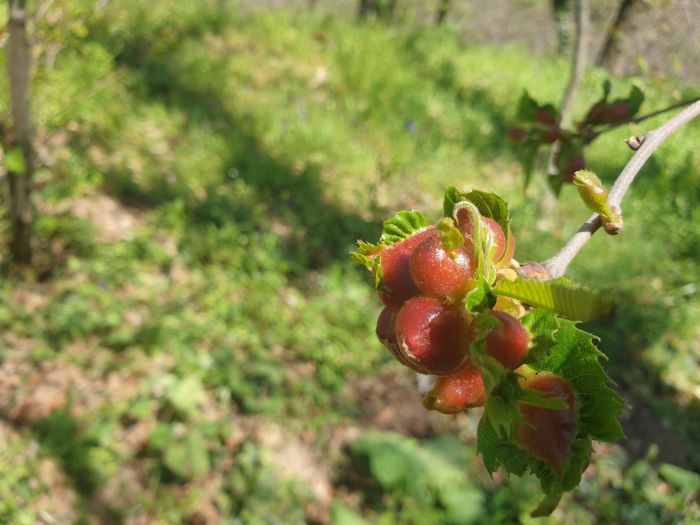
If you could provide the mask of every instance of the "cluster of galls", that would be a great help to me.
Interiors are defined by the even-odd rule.
[[[430,226],[397,243],[383,249],[380,253],[383,285],[378,295],[385,306],[379,317],[377,325],[377,337],[402,364],[420,373],[438,376],[436,385],[426,396],[424,402],[427,407],[446,413],[454,413],[470,407],[481,406],[485,403],[486,395],[481,375],[469,360],[469,350],[475,335],[471,316],[464,307],[464,298],[476,285],[476,263],[469,216],[465,208],[457,212],[457,226],[464,239],[462,245],[452,249],[445,248],[436,227]],[[494,309],[490,313],[501,323],[486,336],[486,350],[506,367],[513,369],[520,365],[527,352],[529,340],[528,333],[518,319],[507,313]],[[499,224],[489,218],[481,218],[489,227],[495,246],[494,261],[497,268],[506,268],[512,259],[514,248],[513,235],[506,236]]]
[[[377,321],[376,336],[400,363],[416,372],[437,376],[433,388],[424,396],[423,403],[426,408],[449,414],[485,405],[487,394],[482,376],[470,358],[470,347],[475,338],[475,325],[471,316],[464,306],[464,299],[476,284],[476,265],[470,218],[465,208],[456,213],[458,227],[464,239],[463,244],[453,249],[446,248],[435,226],[429,226],[398,242],[384,248],[379,253],[383,284],[378,295],[385,306]],[[561,411],[521,404],[520,411],[525,424],[517,425],[515,436],[517,442],[526,447],[532,455],[547,462],[560,472],[566,462],[575,431],[574,392],[564,379],[550,374],[529,374],[521,380],[522,388],[541,391],[565,400],[569,409]],[[519,302],[501,296],[487,313],[498,322],[484,337],[484,351],[509,370],[520,368],[528,352],[529,334],[518,318],[524,311]],[[514,251],[514,237],[509,231],[507,236],[498,223],[488,218],[480,217],[489,228],[495,246],[494,261],[496,269],[506,269],[510,264]]]

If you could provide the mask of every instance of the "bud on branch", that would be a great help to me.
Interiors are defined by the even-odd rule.
[[[622,212],[619,207],[608,205],[608,192],[600,179],[594,172],[587,170],[580,170],[575,173],[573,182],[586,206],[592,211],[599,214],[601,218],[603,226],[606,232],[613,235],[618,234],[622,230],[623,224]]]

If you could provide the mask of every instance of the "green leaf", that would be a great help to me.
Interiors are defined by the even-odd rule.
[[[470,202],[476,207],[481,216],[491,219],[498,223],[506,233],[509,221],[507,202],[499,196],[494,193],[477,190],[473,190],[469,192],[461,192],[451,187],[446,190],[443,208],[446,216],[453,217],[456,205],[461,202]]]
[[[527,314],[521,321],[528,330],[530,337],[530,346],[525,363],[536,363],[539,359],[541,355],[547,355],[556,344],[556,333],[559,329],[559,319],[546,310],[536,309]]]
[[[531,97],[528,91],[524,89],[522,92],[517,104],[516,115],[516,120],[527,122],[534,121],[538,107],[539,107],[538,103]]]
[[[204,438],[198,431],[189,431],[184,437],[174,441],[166,448],[163,458],[164,465],[171,471],[179,477],[183,479],[190,479],[204,474],[208,472],[210,467],[208,452]]]
[[[383,249],[411,236],[429,226],[429,222],[420,211],[398,211],[394,217],[384,222],[379,244],[372,244],[358,239],[358,250],[350,253],[351,258],[372,272],[375,277],[375,288],[381,291],[383,277],[381,264],[380,253]]]
[[[608,294],[572,283],[566,279],[559,279],[551,281],[543,281],[519,277],[515,282],[504,280],[498,283],[493,290],[493,294],[506,296],[520,300],[535,307],[547,309],[571,320],[587,321],[608,313],[612,304]]]
[[[534,169],[535,161],[537,157],[538,150],[541,144],[539,141],[537,142],[529,142],[524,145],[520,152],[520,162],[522,166],[524,175],[524,189],[528,188]]]
[[[495,303],[495,297],[491,292],[491,287],[486,279],[482,278],[477,281],[475,286],[467,295],[465,299],[465,306],[470,313],[479,313],[487,309],[491,309]]]
[[[20,175],[25,173],[26,167],[24,156],[22,149],[18,147],[11,147],[5,151],[5,167],[7,171]]]
[[[382,288],[382,275],[381,260],[378,256],[383,249],[396,243],[431,225],[423,214],[414,210],[410,211],[400,211],[396,213],[394,217],[384,222],[382,232],[379,243],[375,244],[369,243],[361,240],[357,240],[358,248],[356,251],[349,253],[352,259],[365,267],[375,275],[375,286],[378,290]]]
[[[692,494],[700,492],[700,475],[696,473],[671,464],[664,463],[660,465],[659,470],[660,475],[668,482],[687,494]]]
[[[463,484],[450,484],[443,487],[440,493],[440,502],[445,509],[446,521],[453,524],[466,525],[474,523],[480,523],[483,511],[484,501],[484,497],[480,489],[476,487],[462,483]]]
[[[378,291],[382,289],[383,275],[383,271],[381,265],[381,258],[377,255],[372,256],[362,253],[363,247],[369,246],[373,246],[358,240],[361,249],[350,254],[353,260],[361,264],[375,276],[375,287]]]
[[[487,313],[476,315],[472,324],[472,328],[474,332],[474,337],[470,349],[470,354],[472,362],[477,366],[482,375],[487,393],[490,393],[493,389],[497,387],[509,371],[505,368],[495,359],[486,352],[485,347],[486,338],[491,330],[499,325],[500,321],[495,317]]]
[[[173,439],[173,433],[171,425],[163,422],[158,422],[149,435],[149,446],[156,450],[164,450]]]
[[[491,475],[502,466],[503,466],[507,474],[514,474],[520,476],[524,475],[528,468],[529,459],[527,453],[510,439],[504,438],[496,432],[486,413],[480,420],[477,431],[477,453],[481,455],[487,472]]]
[[[370,523],[341,503],[336,501],[331,508],[331,525],[370,525]]]
[[[491,391],[489,395],[487,403],[485,407],[485,414],[488,418],[492,426],[499,435],[507,439],[510,438],[513,424],[521,420],[518,404],[512,399],[502,395],[497,391]]]
[[[618,420],[627,405],[609,386],[612,382],[603,369],[599,361],[606,356],[593,344],[594,336],[577,328],[574,322],[564,319],[558,319],[554,314],[535,311],[525,316],[521,320],[531,334],[535,334],[532,342],[536,345],[544,345],[547,350],[541,351],[535,346],[531,352],[535,359],[531,362],[533,367],[540,371],[548,372],[561,376],[569,382],[576,393],[578,402],[578,421],[579,429],[592,438],[601,441],[614,441],[622,438],[624,434]],[[556,324],[556,330],[552,330],[552,324]]]
[[[530,516],[534,518],[540,517],[544,517],[548,516],[555,510],[559,503],[563,494],[562,492],[558,491],[555,492],[547,493],[543,499],[538,505],[531,513]]]
[[[490,228],[480,220],[481,217],[490,219],[497,223],[504,233],[506,245],[511,242],[508,210],[508,206],[506,201],[494,193],[475,190],[468,192],[459,192],[453,188],[447,188],[444,204],[444,211],[449,213],[456,218],[458,211],[463,208],[472,207],[476,210],[469,210],[469,219],[472,224],[480,224],[478,228],[471,227],[472,240],[477,252],[482,251],[485,259],[481,261],[479,252],[477,253],[478,265],[477,275],[486,274],[488,282],[493,282],[495,269],[494,262],[495,246],[493,236]]]
[[[514,374],[509,371],[502,375],[500,383],[494,387],[478,427],[477,450],[482,456],[487,470],[491,474],[502,465],[508,473],[521,475],[530,470],[540,481],[545,497],[531,515],[542,516],[550,514],[558,503],[563,493],[577,487],[592,452],[592,439],[608,441],[624,437],[618,419],[625,407],[625,403],[609,386],[611,382],[598,361],[605,356],[593,344],[594,336],[578,329],[572,321],[557,318],[553,313],[542,310],[535,310],[521,319],[531,335],[531,349],[527,360],[537,371],[555,374],[567,380],[577,395],[577,433],[572,442],[568,461],[561,473],[555,472],[547,463],[532,457],[513,440],[513,433],[503,426],[513,426],[520,418],[517,407],[524,401],[522,390]],[[552,400],[534,397],[535,405]]]
[[[519,408],[521,403],[533,406],[557,410],[563,410],[567,408],[566,402],[560,398],[550,396],[543,392],[523,389],[516,374],[500,366],[500,370],[491,364],[487,370],[488,374],[482,373],[488,394],[488,399],[485,411],[491,423],[498,433],[506,437],[510,435],[513,425],[522,422]],[[493,377],[500,379],[493,387]],[[482,360],[481,364],[480,370],[484,370]],[[500,377],[496,374],[500,371]]]
[[[178,412],[186,415],[190,415],[198,409],[199,404],[203,402],[205,398],[205,392],[202,384],[198,377],[194,376],[188,376],[180,380],[175,381],[166,391],[166,398]]]
[[[518,395],[519,402],[527,405],[556,410],[564,410],[568,408],[566,401],[558,397],[549,395],[546,393],[534,390],[529,390],[520,388]]]
[[[443,213],[445,217],[453,217],[454,207],[459,201],[463,200],[461,196],[463,194],[457,188],[452,186],[446,188],[444,196],[443,205]]]
[[[457,442],[453,448],[440,442],[431,447],[430,442],[424,444],[414,439],[390,432],[368,432],[352,443],[350,447],[352,455],[368,459],[370,472],[384,489],[394,491],[411,498],[426,501],[432,504],[440,503],[451,509],[458,492],[465,496],[470,490],[473,494],[467,502],[481,498],[479,492],[464,474],[463,469],[455,465],[454,457],[449,457],[450,448],[462,449]],[[475,504],[475,509],[481,508]]]
[[[556,175],[551,175],[546,177],[547,185],[553,193],[558,198],[564,185],[564,181],[561,172]]]
[[[418,211],[412,210],[410,211],[400,211],[396,213],[394,217],[384,222],[383,227],[383,232],[380,238],[380,243],[383,247],[392,245],[431,225],[424,215]]]
[[[380,245],[373,244],[360,240],[357,241],[358,248],[357,252],[352,252],[362,255],[366,256],[370,256],[375,255],[379,253],[383,247]]]
[[[585,433],[585,429],[580,429],[572,444],[569,460],[559,481],[559,485],[563,491],[568,491],[575,489],[580,482],[584,469],[588,464],[593,450],[591,437]]]
[[[627,98],[627,101],[629,105],[629,118],[634,117],[638,113],[645,98],[643,91],[635,85],[631,87],[630,91]]]
[[[489,283],[493,283],[496,278],[496,270],[494,262],[495,244],[491,230],[484,222],[476,205],[467,200],[462,200],[455,205],[454,215],[457,215],[458,211],[465,209],[468,214],[470,223],[472,224],[471,233],[471,239],[475,254],[476,262],[476,270],[475,275],[477,279],[484,279]]]
[[[450,252],[462,246],[464,242],[464,238],[460,230],[456,227],[453,219],[445,217],[437,223],[437,229],[442,245],[446,251]]]

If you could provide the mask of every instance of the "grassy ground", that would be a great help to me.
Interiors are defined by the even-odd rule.
[[[241,16],[215,3],[133,1],[127,9],[115,2],[97,9],[76,0],[55,6],[39,27],[39,55],[34,101],[43,166],[38,177],[37,265],[26,273],[4,262],[5,275],[0,286],[0,523],[335,523],[449,523],[524,523],[538,496],[534,480],[488,479],[474,451],[475,416],[438,416],[422,409],[411,375],[393,362],[372,335],[379,305],[362,270],[351,265],[347,255],[357,238],[375,239],[382,220],[397,209],[416,207],[436,217],[444,185],[493,189],[511,202],[519,260],[540,260],[553,252],[588,214],[569,190],[552,217],[539,218],[539,181],[524,195],[516,152],[503,140],[522,87],[541,100],[559,100],[568,66],[561,60],[534,58],[517,49],[461,48],[451,29],[416,32],[284,13]],[[696,156],[700,124],[685,128],[658,152],[625,202],[626,232],[616,239],[598,235],[571,268],[574,278],[614,290],[620,301],[614,317],[589,326],[611,359],[611,373],[633,406],[627,423],[628,441],[600,447],[580,489],[566,498],[549,523],[692,523],[698,516],[700,411],[698,312],[700,181]],[[610,181],[629,157],[621,139],[642,129],[625,128],[598,140],[589,153],[591,167]],[[668,104],[676,86],[635,79],[648,93],[647,110]],[[603,72],[593,70],[586,78],[578,110],[598,97]],[[615,90],[625,93],[631,81],[616,81]]]

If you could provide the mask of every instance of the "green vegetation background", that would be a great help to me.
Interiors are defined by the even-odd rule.
[[[436,217],[445,185],[492,189],[510,201],[519,260],[540,260],[552,254],[588,214],[569,188],[551,216],[540,217],[539,181],[524,195],[517,151],[504,140],[522,87],[541,101],[558,101],[568,73],[566,59],[534,57],[516,48],[462,47],[451,28],[417,30],[295,13],[241,15],[225,3],[142,0],[104,4],[72,0],[57,3],[36,29],[38,59],[32,100],[43,164],[37,178],[37,267],[24,274],[4,262],[0,299],[0,524],[68,523],[385,524],[535,523],[527,515],[538,499],[535,480],[487,478],[473,445],[477,415],[441,416],[423,411],[411,374],[392,361],[373,336],[379,304],[362,269],[347,258],[356,238],[376,239],[382,220],[398,209],[416,208]],[[598,235],[570,268],[573,278],[614,291],[620,302],[614,316],[586,327],[598,335],[621,393],[633,405],[625,425],[629,438],[615,446],[600,446],[582,484],[547,523],[698,523],[699,516],[700,361],[700,231],[699,122],[676,134],[649,163],[625,201],[626,230],[618,239]],[[588,153],[589,166],[610,183],[630,156],[622,139],[661,123],[662,116],[638,128],[626,127],[597,140]],[[614,92],[623,95],[633,81],[648,93],[643,112],[670,104],[680,88],[673,82],[638,78],[614,81]],[[598,97],[605,72],[592,69],[585,78],[576,107],[580,113]],[[0,81],[0,112],[9,114],[5,75]]]

